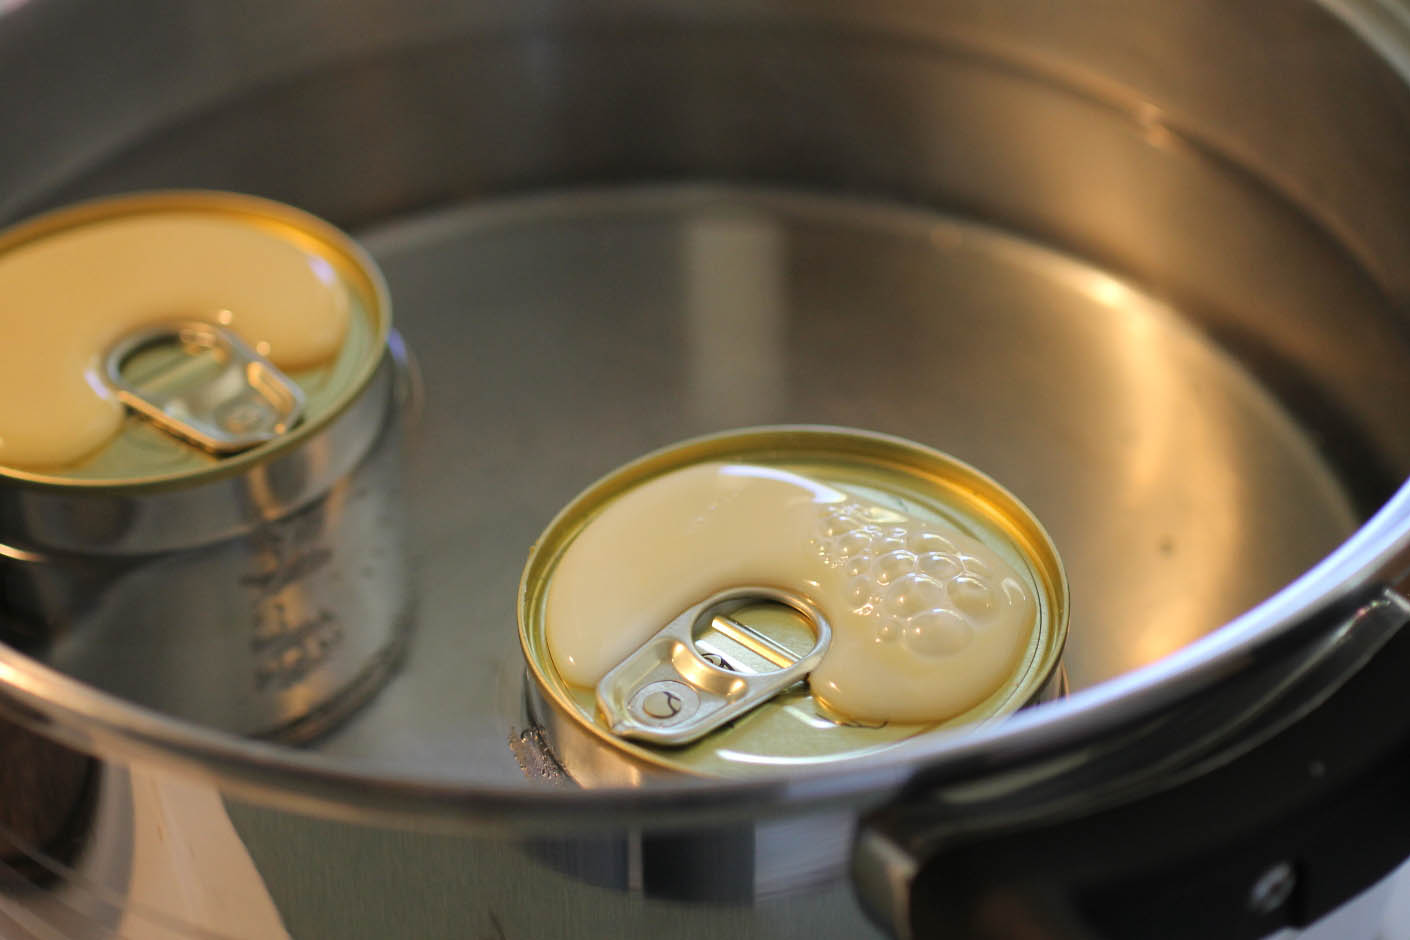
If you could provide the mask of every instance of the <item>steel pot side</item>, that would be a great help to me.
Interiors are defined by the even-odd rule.
[[[302,19],[271,0],[244,5],[238,18],[216,24],[190,5],[154,0],[139,11],[49,0],[18,5],[0,16],[0,88],[41,88],[46,75],[70,73],[107,89],[112,105],[90,119],[24,102],[0,102],[0,123],[13,130],[0,148],[0,215],[7,218],[98,191],[142,182],[143,168],[123,167],[123,151],[257,81],[276,87],[302,73],[404,49],[435,50],[446,36],[474,33],[541,50],[609,34],[668,39],[693,30],[718,41],[759,29],[781,40],[801,31],[925,57],[939,49],[1002,64],[1022,81],[1055,83],[1069,96],[1119,116],[1134,140],[1191,148],[1268,188],[1318,238],[1341,245],[1341,261],[1367,273],[1373,287],[1348,299],[1348,335],[1365,336],[1363,310],[1410,301],[1410,162],[1410,14],[1381,2],[1131,4],[1122,9],[1076,0],[1065,18],[1028,3],[932,5],[902,1],[845,9],[804,1],[772,5],[604,2],[566,14],[546,5],[349,3],[331,20],[310,9]],[[1322,661],[1331,643],[1354,658],[1400,630],[1401,595],[1410,590],[1410,488],[1398,485],[1410,455],[1399,404],[1378,402],[1399,367],[1371,345],[1326,357],[1359,365],[1338,378],[1312,353],[1307,369],[1357,408],[1366,437],[1385,446],[1363,503],[1379,507],[1354,535],[1307,572],[1257,606],[1161,660],[996,726],[897,748],[883,764],[752,781],[689,781],[648,789],[593,790],[485,786],[430,771],[366,766],[201,728],[96,691],[0,646],[0,712],[16,724],[100,761],[111,777],[136,772],[206,787],[240,812],[323,833],[342,824],[409,853],[438,840],[554,839],[642,831],[696,835],[713,827],[827,818],[842,840],[838,865],[857,839],[858,880],[877,914],[905,930],[908,882],[886,867],[891,821],[929,810],[928,799],[978,781],[1063,781],[1079,748],[1088,767],[1140,775],[1133,735],[1181,743],[1180,718],[1203,716],[1203,743],[1232,761],[1226,718],[1200,709],[1216,691],[1232,696],[1224,706],[1277,725],[1301,715],[1301,706],[1265,695],[1279,670]],[[645,157],[624,154],[572,122],[563,124],[562,151],[547,155],[530,143],[543,128],[505,123],[519,159],[509,165],[462,141],[484,166],[453,171],[407,163],[406,185],[379,184],[358,152],[336,166],[320,143],[300,153],[330,167],[322,180],[284,181],[285,167],[256,163],[228,182],[291,199],[349,225],[433,200],[588,178],[687,174],[778,180],[800,144],[761,129],[754,150],[733,154],[703,144],[695,158],[673,144],[679,127],[637,128]],[[1316,314],[1314,300],[1279,295],[1273,304],[1220,269],[1210,254],[1149,244],[1109,217],[1110,231],[1060,199],[1025,205],[1044,185],[1071,181],[1035,173],[1033,187],[1004,203],[979,185],[967,189],[941,172],[867,162],[866,140],[835,139],[848,162],[799,161],[801,183],[929,204],[957,201],[1125,269],[1206,311],[1222,335],[1239,336],[1250,319],[1281,309],[1292,336]],[[1293,90],[1268,78],[1244,41],[1249,35],[1274,35],[1300,52]],[[934,847],[923,839],[890,859],[914,874]],[[851,114],[882,111],[867,94],[834,88]],[[1347,84],[1376,89],[1346,110]],[[1179,68],[1201,36],[1201,70]],[[54,49],[61,35],[67,44],[52,57],[18,54],[29,48]],[[1235,264],[1270,272],[1269,259],[1251,256]],[[190,53],[175,64],[160,51],[189,45]],[[692,117],[718,121],[719,112],[699,103]],[[1341,134],[1317,134],[1315,118],[1335,123]],[[926,153],[924,134],[896,136]],[[1126,34],[1144,36],[1140,48],[1116,41]],[[1210,30],[1227,14],[1238,28]],[[73,183],[95,165],[108,173]],[[641,893],[626,873],[617,888]],[[369,159],[392,158],[368,142]],[[249,65],[243,78],[223,64]]]

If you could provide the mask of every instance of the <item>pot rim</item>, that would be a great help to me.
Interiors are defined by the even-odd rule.
[[[922,774],[995,772],[1040,753],[1079,742],[1147,716],[1181,698],[1250,669],[1263,646],[1371,588],[1390,589],[1410,561],[1410,484],[1405,485],[1362,527],[1315,566],[1252,609],[1166,657],[1061,700],[1034,708],[989,727],[923,736],[868,763],[798,770],[785,777],[746,780],[684,779],[646,788],[585,789],[470,783],[455,775],[396,770],[245,738],[180,720],[95,690],[0,644],[0,709],[34,731],[90,753],[158,766],[204,779],[241,798],[321,816],[394,824],[460,824],[483,830],[585,824],[626,813],[649,819],[689,818],[694,825],[719,815],[734,816],[879,802]]]

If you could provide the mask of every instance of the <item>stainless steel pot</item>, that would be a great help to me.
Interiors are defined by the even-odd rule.
[[[302,751],[240,739],[200,725],[178,700],[157,713],[100,693],[11,649],[0,649],[4,804],[0,933],[18,936],[702,936],[1025,935],[1260,934],[1320,917],[1406,856],[1409,719],[1397,703],[1406,650],[1410,443],[1401,406],[1410,391],[1410,12],[1385,0],[872,2],[595,0],[589,3],[251,2],[235,5],[29,0],[0,15],[0,210],[4,220],[89,195],[168,185],[244,190],[292,202],[358,231],[388,275],[401,327],[422,361],[426,406],[406,466],[421,612],[405,669],[356,719]],[[925,738],[876,762],[749,782],[691,780],[626,790],[585,790],[563,779],[524,716],[512,590],[530,540],[561,503],[597,474],[653,446],[721,427],[794,421],[870,426],[940,447],[994,475],[1033,508],[1059,543],[1072,581],[1071,696],[979,733]]]

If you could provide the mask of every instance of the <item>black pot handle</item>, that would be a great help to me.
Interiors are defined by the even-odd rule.
[[[854,853],[854,877],[864,906],[898,937],[999,940],[1126,940],[1130,938],[1259,938],[1287,926],[1306,926],[1369,887],[1410,854],[1410,629],[1410,605],[1386,590],[1338,619],[1308,625],[1239,671],[1239,681],[1221,683],[1113,737],[1100,752],[1059,754],[977,791],[928,783],[863,822]]]

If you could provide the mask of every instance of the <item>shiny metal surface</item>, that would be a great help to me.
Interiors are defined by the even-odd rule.
[[[804,679],[821,660],[831,641],[831,627],[825,616],[805,598],[792,592],[768,588],[743,586],[712,596],[682,613],[604,676],[596,689],[598,706],[615,735],[651,742],[671,745],[693,742]],[[741,607],[767,600],[793,608],[817,633],[812,649],[800,655],[774,642],[766,635],[728,617]],[[695,636],[720,617],[735,636],[777,668],[756,673],[710,662],[696,647]]]
[[[0,545],[0,640],[49,667],[126,700],[224,732],[300,740],[322,732],[365,699],[385,681],[405,647],[411,603],[404,546],[397,366],[389,355],[356,402],[303,447],[238,475],[178,488],[31,491],[0,480],[0,504],[32,525],[7,527]],[[87,533],[92,550],[72,551],[61,541]],[[60,537],[57,547],[42,537],[53,531]]]
[[[126,406],[136,410],[169,434],[215,453],[232,453],[272,441],[295,425],[303,415],[305,399],[297,384],[233,333],[216,325],[194,320],[144,329],[122,337],[104,358],[104,376]],[[161,348],[178,351],[178,357],[129,381],[123,370],[138,353]],[[197,358],[205,358],[218,368],[214,376],[203,371],[194,383],[180,367]]]
[[[0,16],[0,217],[139,186],[206,185],[280,197],[358,230],[385,269],[426,382],[425,418],[411,436],[407,476],[422,609],[404,672],[352,722],[306,751],[243,741],[113,701],[0,647],[0,706],[10,718],[100,760],[105,787],[85,851],[71,864],[33,848],[57,878],[2,882],[0,923],[25,935],[379,936],[391,932],[549,937],[603,930],[709,936],[866,935],[846,874],[858,812],[941,781],[993,782],[1004,769],[1059,780],[1062,760],[1099,774],[1122,762],[1118,729],[1155,720],[1167,753],[1180,754],[1188,697],[1233,685],[1246,668],[1334,626],[1323,613],[1359,589],[1406,580],[1409,356],[1404,310],[1410,298],[1410,67],[1398,8],[1376,2],[922,2],[607,0],[574,5],[351,1],[223,5],[29,0]],[[555,780],[523,721],[512,586],[533,535],[580,485],[644,450],[703,430],[774,421],[836,422],[898,433],[952,452],[1005,482],[1045,521],[1065,557],[1072,585],[1071,697],[970,737],[938,737],[865,769],[760,782],[586,794]],[[182,851],[201,874],[172,885]]]

